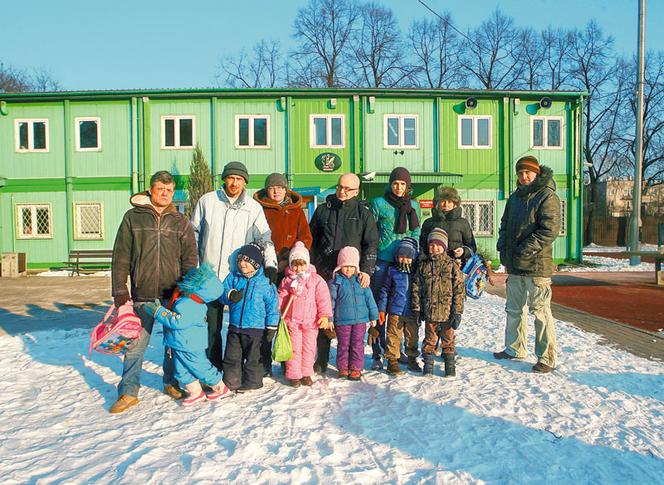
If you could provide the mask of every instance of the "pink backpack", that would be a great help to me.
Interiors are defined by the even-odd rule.
[[[130,345],[141,335],[142,327],[140,318],[134,313],[133,306],[133,302],[130,300],[116,310],[115,305],[111,305],[101,322],[95,326],[90,335],[89,355],[93,349],[101,353],[113,355],[124,355]]]

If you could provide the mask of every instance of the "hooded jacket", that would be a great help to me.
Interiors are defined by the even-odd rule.
[[[325,281],[317,274],[316,268],[310,264],[308,269],[310,276],[305,280],[299,280],[289,266],[286,270],[286,275],[279,286],[279,308],[284,309],[291,295],[294,299],[285,317],[289,325],[300,325],[306,328],[317,328],[319,319],[323,317],[332,317],[332,310],[329,290]],[[303,284],[303,288],[296,288],[299,283]]]
[[[149,192],[145,191],[132,196],[129,201],[134,207],[125,213],[115,238],[112,262],[112,296],[129,295],[136,301],[152,301],[156,298],[169,299],[178,279],[198,265],[198,260],[194,230],[188,219],[177,211],[172,204],[165,208],[160,215],[151,203]],[[131,291],[129,294],[126,283],[129,275],[131,280]]]
[[[501,261],[509,274],[538,277],[551,277],[553,270],[552,245],[561,230],[561,207],[560,200],[556,194],[556,186],[551,168],[542,165],[540,173],[530,185],[520,185],[508,200],[501,221],[497,246]]]
[[[223,304],[229,306],[229,325],[241,331],[245,329],[264,329],[268,327],[277,327],[279,319],[277,288],[265,277],[262,265],[252,277],[248,278],[239,271],[228,274],[223,283],[224,290],[219,300]],[[244,291],[240,302],[231,302],[228,297],[229,293],[232,289]]]
[[[340,273],[336,273],[328,283],[332,303],[333,321],[335,325],[352,325],[369,322],[378,319],[378,310],[372,293],[370,288],[362,288],[359,282],[357,273],[350,278],[346,277]]]
[[[371,210],[376,220],[377,229],[379,235],[377,260],[392,262],[401,239],[407,236],[411,237],[417,240],[420,234],[421,225],[412,230],[408,230],[403,234],[395,234],[394,228],[399,209],[392,206],[383,196],[375,198],[371,202]],[[421,221],[421,213],[419,204],[416,200],[411,200],[411,206],[416,213],[419,221]]]
[[[456,263],[444,253],[435,255],[429,255],[420,260],[413,280],[411,296],[413,312],[427,322],[447,322],[452,313],[463,314],[465,293],[464,276]]]
[[[423,224],[419,242],[422,254],[428,255],[429,253],[427,238],[433,229],[437,227],[445,230],[448,235],[448,249],[447,253],[451,258],[455,259],[454,250],[458,248],[464,248],[463,256],[460,258],[464,264],[477,250],[477,245],[470,224],[462,215],[462,208],[459,206],[446,213],[437,209],[439,199],[434,199],[434,207],[432,211],[432,217],[428,218]]]

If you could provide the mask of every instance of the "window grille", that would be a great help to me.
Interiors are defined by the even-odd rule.
[[[26,205],[22,204],[16,206],[17,212],[17,234],[19,239],[52,238],[51,217],[51,208],[49,204],[31,205]]]
[[[75,211],[75,233],[76,239],[87,240],[99,240],[103,239],[103,211],[101,203],[74,203]]]
[[[463,215],[468,221],[472,229],[475,236],[492,236],[494,233],[494,205],[493,201],[463,201],[461,206]]]

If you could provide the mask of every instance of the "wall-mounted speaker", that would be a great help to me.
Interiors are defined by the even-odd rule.
[[[473,97],[469,97],[464,101],[465,108],[471,110],[476,108],[478,103],[478,102],[477,98]]]

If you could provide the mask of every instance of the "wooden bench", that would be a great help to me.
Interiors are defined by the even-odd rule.
[[[662,272],[662,262],[664,262],[664,248],[660,248],[659,250],[653,251],[626,251],[622,253],[623,255],[630,256],[649,257],[655,259],[655,274],[656,282],[655,280],[657,286],[664,286],[664,275]]]
[[[102,269],[110,267],[112,262],[113,250],[71,250],[69,253],[69,260],[64,263],[71,272],[70,276],[79,275],[83,271],[97,269]]]

